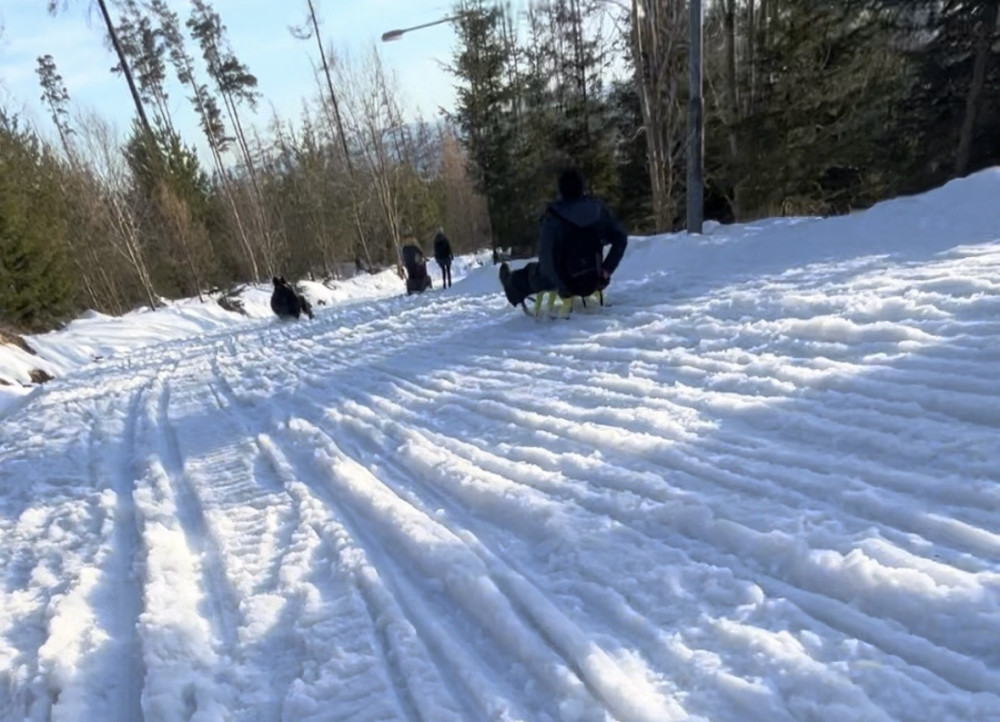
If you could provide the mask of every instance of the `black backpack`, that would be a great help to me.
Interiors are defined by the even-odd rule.
[[[562,216],[554,209],[550,207],[549,212],[563,223],[563,232],[559,234],[554,252],[556,269],[565,291],[574,296],[588,296],[603,288],[604,284],[601,272],[603,260],[603,236],[600,222],[584,227],[577,226]]]

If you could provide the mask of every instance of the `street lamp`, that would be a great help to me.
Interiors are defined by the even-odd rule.
[[[397,40],[408,32],[459,20],[467,13],[462,13],[457,15],[446,17],[441,19],[407,28],[390,30],[382,34],[381,38],[382,42],[389,42]]]

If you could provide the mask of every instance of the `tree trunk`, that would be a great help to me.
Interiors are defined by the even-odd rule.
[[[588,148],[591,143],[590,124],[589,120],[590,114],[588,96],[586,59],[584,55],[583,42],[583,31],[582,27],[583,19],[580,7],[579,0],[570,0],[570,11],[571,33],[574,54],[573,69],[577,76],[574,80],[580,93],[582,104],[582,118],[584,126],[584,140]]]
[[[762,51],[766,51],[768,44],[768,26],[771,19],[771,0],[760,0],[760,11],[758,17],[758,48]]]
[[[277,275],[273,262],[273,242],[269,220],[265,215],[264,198],[259,183],[256,168],[239,115],[236,100],[231,93],[223,89],[221,81],[217,78],[217,85],[225,107],[235,132],[237,144],[244,159],[254,196],[253,211],[263,245],[265,255],[264,262],[268,264],[268,271],[270,275]],[[261,281],[261,277],[256,277],[255,281]]]
[[[675,174],[675,160],[683,145],[682,115],[679,104],[680,97],[679,76],[684,70],[680,60],[683,43],[685,3],[681,0],[632,0],[632,14],[634,21],[632,44],[636,77],[645,132],[652,201],[653,221],[656,232],[673,230],[676,206],[673,197]]]
[[[981,109],[992,43],[995,36],[1000,0],[986,0],[982,6],[983,16],[974,31],[976,46],[972,78],[966,100],[965,114],[960,134],[955,163],[955,174],[962,177],[967,173],[971,157],[973,139],[977,122]]]
[[[647,25],[652,23],[651,15],[655,12],[654,8],[645,7],[642,0],[632,0],[633,34],[632,44],[634,57],[636,83],[639,89],[641,114],[645,130],[648,168],[650,183],[654,228],[659,231],[666,230],[664,214],[663,162],[662,149],[658,141],[660,136],[659,126],[654,119],[654,54],[650,42],[652,34],[647,32]]]
[[[113,24],[109,14],[105,0],[97,0],[110,39],[117,55],[125,78],[129,87],[137,113],[144,130],[149,137],[153,137],[153,132],[143,106],[141,98],[134,81],[129,63],[123,51]]]
[[[116,190],[110,190],[108,200],[111,207],[113,220],[121,237],[121,245],[116,244],[116,248],[126,259],[136,273],[150,308],[155,310],[159,305],[156,299],[156,293],[142,253],[135,221],[130,212],[119,198]]]
[[[185,58],[185,68],[194,94],[192,98],[204,125],[211,152],[223,187],[225,197],[228,201],[236,223],[238,235],[250,262],[253,278],[257,281],[261,280],[258,263],[240,214],[235,202],[235,196],[231,181],[222,159],[222,152],[212,130],[204,97],[194,75],[194,70],[190,63],[189,59]]]
[[[746,41],[747,45],[746,58],[744,66],[745,72],[746,92],[744,93],[743,112],[749,114],[754,103],[753,99],[756,94],[756,53],[757,37],[756,0],[747,0],[747,20]]]
[[[736,126],[740,118],[736,50],[736,13],[735,0],[726,0],[724,10],[725,89],[726,103],[727,107],[726,111],[730,152],[733,159],[738,159],[738,142]]]

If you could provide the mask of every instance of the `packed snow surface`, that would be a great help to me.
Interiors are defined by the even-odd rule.
[[[336,720],[592,722],[1000,721],[1000,188],[1000,171],[990,170],[921,196],[888,201],[862,213],[830,219],[781,219],[706,228],[706,234],[633,238],[603,308],[578,308],[570,320],[531,319],[506,304],[487,256],[459,258],[452,289],[435,289],[410,298],[392,273],[327,286],[305,284],[317,311],[314,321],[281,323],[268,312],[266,287],[245,294],[249,318],[194,300],[112,319],[92,313],[58,332],[27,338],[37,357],[6,347],[0,352],[0,434],[0,721],[63,722]],[[23,388],[30,368],[45,368],[56,380]]]

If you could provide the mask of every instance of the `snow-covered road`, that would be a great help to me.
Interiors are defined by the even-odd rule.
[[[700,240],[633,241],[608,308],[578,314],[570,321],[533,321],[505,306],[489,267],[447,291],[324,308],[310,324],[258,321],[150,346],[94,364],[46,385],[3,419],[0,437],[0,713],[1,720],[421,720],[819,721],[1000,720],[1000,242],[913,247],[912,235],[869,253],[809,246],[787,254],[789,238],[812,239],[834,221],[747,226]]]

